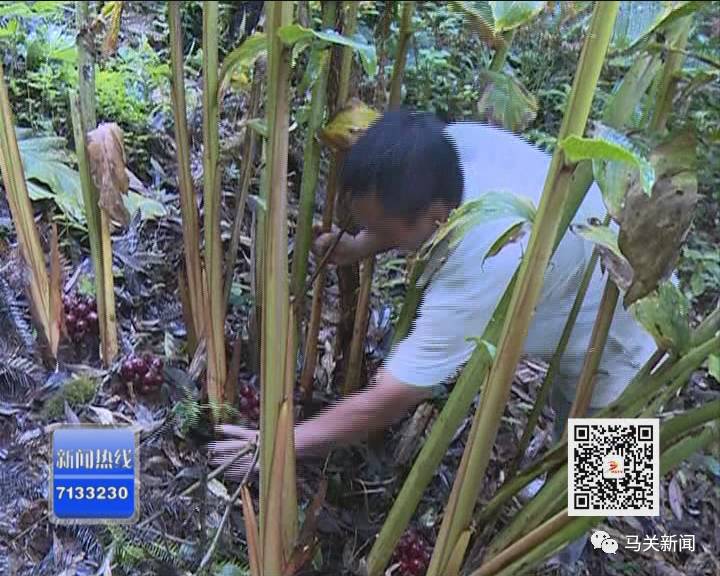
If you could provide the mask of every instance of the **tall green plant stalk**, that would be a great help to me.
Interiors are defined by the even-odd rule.
[[[457,476],[445,513],[444,518],[428,572],[428,576],[446,575],[445,569],[455,542],[468,526],[496,436],[503,410],[508,400],[512,379],[521,354],[533,312],[541,291],[544,272],[553,250],[554,241],[570,190],[572,167],[567,165],[563,151],[558,151],[553,157],[526,255],[521,266],[519,276],[500,339],[496,357],[490,372],[463,457],[467,462],[467,474]],[[580,59],[568,105],[558,137],[560,141],[571,135],[582,135],[585,127],[619,5],[616,1],[595,5],[592,21]]]
[[[493,56],[493,58],[489,66],[489,70],[497,72],[501,72],[505,63],[514,35],[514,31],[510,30],[502,34],[503,42],[498,45]]]
[[[263,570],[264,574],[281,574],[294,542],[297,527],[294,470],[289,461],[294,458],[293,433],[292,384],[294,380],[294,357],[291,336],[288,281],[287,176],[289,105],[290,51],[284,46],[277,34],[278,29],[291,23],[293,6],[290,2],[267,3],[268,77],[269,81],[267,109],[268,143],[268,195],[265,246],[263,310],[261,348],[261,407],[260,436],[261,460],[260,483],[260,526]]]
[[[250,126],[246,126],[242,152],[242,160],[243,164],[238,191],[236,198],[236,206],[232,234],[229,249],[227,253],[225,267],[226,274],[225,279],[225,302],[227,307],[230,298],[237,255],[239,247],[243,221],[252,175],[254,171],[257,143],[259,135]],[[250,119],[256,118],[260,112],[262,89],[266,76],[266,64],[262,59],[255,63],[250,98],[246,117]]]
[[[184,73],[183,43],[180,8],[180,2],[168,2],[168,12],[170,43],[172,100],[178,167],[178,181],[183,229],[183,241],[185,260],[184,274],[187,280],[187,290],[188,294],[186,315],[191,321],[188,332],[191,336],[188,341],[190,353],[194,353],[197,343],[204,335],[206,313],[204,307],[202,280],[202,267],[200,255],[200,239],[199,218],[190,166],[190,143],[187,124]]]
[[[203,153],[205,260],[206,272],[205,303],[208,320],[206,331],[208,354],[207,387],[208,396],[211,403],[218,406],[223,405],[225,396],[226,364],[224,318],[225,311],[222,266],[222,245],[220,232],[221,180],[218,164],[219,157],[218,108],[217,94],[218,90],[218,3],[213,1],[203,3],[203,130],[204,148]]]
[[[407,0],[402,3],[402,11],[398,42],[397,52],[392,74],[389,101],[389,108],[394,108],[399,107],[402,99],[402,84],[404,76],[408,44],[412,35],[412,17],[414,9],[414,2]]]
[[[529,416],[519,444],[516,456],[509,468],[507,474],[507,478],[513,478],[518,469],[531,439],[540,416],[550,392],[575,324],[583,303],[599,257],[599,252],[596,247],[583,274],[574,302],[555,351],[550,361],[546,375],[538,394],[532,410]]]
[[[677,75],[685,59],[684,50],[686,46],[693,20],[693,16],[685,16],[672,25],[668,33],[669,37],[667,43],[670,50],[666,58],[662,73],[659,79],[656,104],[653,111],[649,127],[650,131],[657,133],[664,130],[671,111],[675,88],[678,80]]]
[[[86,216],[89,236],[98,235],[95,243],[99,245],[95,252],[99,258],[93,257],[101,346],[101,355],[104,365],[109,366],[118,352],[117,323],[115,308],[114,281],[112,270],[112,250],[109,217],[99,205],[99,195],[92,177],[85,179],[81,178],[81,185],[89,190],[83,192],[85,199],[91,201],[90,205],[85,204]],[[91,21],[88,2],[77,1],[76,6],[76,13],[79,89],[78,111],[81,122],[83,148],[87,132],[96,129],[95,70],[94,49],[87,45],[92,42],[92,36],[88,28]],[[95,212],[94,218],[97,223],[97,230],[89,225],[89,212]],[[76,138],[76,148],[80,145]],[[91,239],[91,255],[93,241]]]
[[[346,369],[349,358],[349,352],[352,339],[359,286],[359,263],[337,267],[338,282],[340,291],[340,320],[337,328],[336,345],[336,356],[342,357]],[[351,89],[350,81],[353,65],[353,49],[345,45],[341,50],[341,58],[335,102],[331,103],[330,115],[334,116],[348,101]],[[338,190],[336,197],[335,220],[341,229],[345,229],[353,235],[359,231],[353,222],[349,199],[344,190]],[[347,1],[342,4],[344,14],[342,26],[342,34],[349,37],[354,35],[357,28],[358,10],[358,3],[354,1]],[[331,169],[337,171],[341,163],[339,155],[343,153],[335,152],[336,160],[331,164]]]
[[[303,167],[298,212],[298,222],[292,264],[291,291],[293,300],[294,314],[297,323],[296,334],[301,334],[300,328],[305,312],[305,296],[307,277],[308,258],[312,236],[312,230],[315,195],[319,174],[321,149],[317,134],[323,124],[326,112],[327,90],[330,51],[319,44],[312,49],[321,52],[322,62],[319,74],[311,93],[311,108],[304,151]],[[322,3],[322,28],[328,29],[334,26],[337,10],[337,2],[330,1]]]
[[[571,418],[579,418],[585,415],[590,405],[593,392],[595,379],[606,343],[612,321],[619,297],[619,290],[612,280],[608,277],[603,293],[596,318],[579,380],[575,399],[572,405],[569,416]]]
[[[312,392],[317,356],[317,340],[319,332],[327,270],[322,269],[316,277],[311,311],[305,338],[303,367],[301,375],[301,388],[304,400],[308,400]],[[337,74],[338,82],[336,92],[328,81],[328,105],[331,118],[347,101],[350,90],[350,76],[353,53],[351,47],[343,47],[338,65],[338,58],[333,55],[330,62],[330,74]],[[349,214],[349,209],[340,202],[336,202],[338,190],[338,169],[342,163],[343,151],[334,151],[331,156],[328,176],[326,198],[323,209],[321,231],[330,232],[332,228],[333,216],[337,205],[338,217],[341,221],[341,227],[344,228],[346,218]],[[344,328],[347,323],[344,319],[348,312],[354,310],[353,302],[357,285],[357,266],[338,266],[338,275],[341,297],[341,320],[338,329],[337,343],[341,349],[344,345]],[[344,2],[343,7],[344,14],[343,33],[347,36],[353,35],[357,21],[357,2]]]
[[[30,276],[28,290],[33,313],[39,330],[47,341],[51,342],[50,285],[46,265],[38,230],[35,224],[32,205],[28,192],[17,140],[13,116],[5,80],[2,62],[0,62],[0,167],[2,171],[3,182],[16,232],[21,254],[27,266]]]

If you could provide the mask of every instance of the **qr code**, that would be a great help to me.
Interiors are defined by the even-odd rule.
[[[659,419],[631,419],[573,418],[568,420],[568,516],[593,516],[600,515],[623,516],[659,516]]]

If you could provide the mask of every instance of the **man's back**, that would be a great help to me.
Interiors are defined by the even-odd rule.
[[[412,331],[390,356],[387,367],[394,376],[408,383],[427,386],[445,381],[453,375],[470,356],[475,344],[466,338],[481,335],[507,285],[520,262],[530,234],[502,249],[496,256],[483,260],[492,244],[518,219],[508,217],[480,225],[469,231],[428,286]],[[447,132],[454,144],[461,162],[464,184],[463,203],[489,192],[507,192],[529,198],[538,207],[551,157],[522,139],[501,130],[475,123],[448,125]],[[526,342],[525,353],[548,359],[553,354],[576,294],[583,272],[592,253],[592,244],[569,231],[562,240],[547,269],[543,289]],[[608,341],[593,401],[594,406],[606,404],[620,393],[634,373],[654,349],[654,342],[635,322],[629,313],[619,305]],[[600,300],[605,278],[598,268],[593,278],[561,367],[560,387],[570,400],[574,395],[574,387],[580,372]],[[590,216],[603,218],[604,207],[599,189],[593,184],[573,221],[584,222]]]

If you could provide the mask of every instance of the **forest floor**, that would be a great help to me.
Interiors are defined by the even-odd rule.
[[[153,395],[132,395],[118,377],[117,365],[108,371],[100,369],[96,337],[64,344],[59,372],[35,362],[33,346],[24,336],[28,318],[23,296],[23,276],[18,253],[0,238],[3,298],[12,303],[0,316],[4,362],[0,367],[0,575],[95,574],[101,566],[111,567],[113,574],[181,574],[194,568],[207,549],[235,487],[221,478],[205,482],[188,497],[179,494],[212,471],[207,465],[207,432],[201,428],[186,430],[176,408],[198,391],[182,344],[186,336],[176,281],[182,260],[181,224],[176,189],[174,147],[170,119],[165,117],[152,141],[150,170],[138,170],[150,196],[168,205],[168,215],[146,222],[137,217],[113,238],[117,307],[122,355],[147,351],[165,359],[165,385]],[[661,514],[657,517],[612,517],[600,525],[621,544],[613,558],[588,544],[580,561],[565,570],[551,562],[537,570],[537,574],[672,576],[708,576],[720,574],[720,465],[717,454],[697,454],[664,477],[661,483]],[[350,572],[357,560],[367,554],[444,399],[432,401],[419,441],[408,445],[404,439],[414,422],[408,418],[365,445],[334,450],[326,460],[302,462],[298,469],[298,497],[305,511],[325,481],[328,487],[317,525],[319,547],[314,562],[300,574],[336,575]],[[49,426],[53,421],[136,425],[141,432],[141,521],[159,513],[151,523],[119,530],[100,526],[56,526],[48,521]],[[538,360],[526,359],[519,365],[477,507],[488,501],[504,480],[504,469],[513,458],[546,369]],[[392,252],[378,259],[365,352],[368,371],[371,375],[387,352],[392,322],[404,294],[405,262]],[[461,424],[411,524],[432,543],[435,538],[472,423],[469,415]],[[339,315],[339,291],[335,272],[328,274],[314,395],[314,410],[335,400],[342,380],[333,351],[336,325]],[[236,338],[243,338],[244,360],[237,384],[257,387],[257,379],[249,369],[247,321],[249,308],[251,218],[247,214],[226,329],[229,353]],[[663,417],[720,397],[720,385],[701,369],[665,408]],[[68,235],[63,241],[66,293],[75,292],[91,273],[87,251],[80,248],[79,237]],[[48,401],[69,382],[70,373],[88,375],[101,383],[91,398],[76,405],[61,404],[59,413],[48,414]],[[624,548],[627,534],[644,538],[690,534],[695,536],[695,551],[678,553],[652,549],[637,552]],[[216,549],[218,561],[242,558],[245,539],[241,507],[235,505]],[[526,460],[541,454],[552,445],[553,411],[544,409]],[[237,172],[226,171],[223,239],[230,237]],[[302,144],[294,141],[290,165],[291,220],[295,216]],[[237,154],[237,117],[225,120],[220,131],[225,155]],[[146,556],[131,569],[122,570],[120,549],[143,548]],[[4,199],[0,199],[0,228],[10,228],[9,210]],[[200,142],[201,115],[190,115],[192,138]],[[193,148],[193,176],[201,183],[199,146]],[[514,500],[504,511],[497,524],[497,532],[520,504]],[[709,312],[714,302],[701,302],[695,310],[698,318]],[[703,233],[720,242],[708,217]],[[110,541],[115,543],[115,556],[108,555]]]

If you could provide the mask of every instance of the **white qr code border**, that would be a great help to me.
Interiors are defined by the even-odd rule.
[[[568,499],[567,504],[569,516],[660,516],[659,500],[660,486],[659,446],[659,419],[655,418],[569,418],[567,427],[568,435]],[[652,428],[652,450],[653,454],[652,469],[652,506],[636,508],[599,508],[595,507],[583,508],[577,508],[575,489],[577,483],[576,478],[578,472],[573,454],[582,441],[576,440],[576,428],[586,426],[648,426]],[[602,475],[604,471],[600,467],[597,474]],[[610,454],[605,452],[601,457]]]

